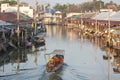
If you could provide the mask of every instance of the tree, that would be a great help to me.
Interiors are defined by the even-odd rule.
[[[94,0],[90,2],[86,2],[81,4],[66,4],[60,5],[62,4],[57,3],[53,8],[62,12],[65,17],[65,15],[66,13],[71,12],[80,12],[83,11],[81,12],[90,11],[98,11],[102,8],[107,8],[107,6],[111,4],[117,6],[118,10],[120,10],[120,5],[115,4],[113,1],[109,1],[111,2],[105,4],[102,0]]]
[[[0,0],[0,4],[5,3],[9,3],[11,5],[16,5],[17,3],[17,1],[15,0],[2,0],[1,2]]]
[[[110,1],[110,2],[105,4],[106,9],[108,5],[113,5],[117,6],[117,4],[112,1]]]
[[[119,11],[120,9],[120,5],[119,4],[117,8],[118,8]]]
[[[58,2],[53,8],[62,12],[62,16],[65,17],[67,12],[69,11],[69,5],[67,4],[60,5]]]
[[[82,11],[99,11],[100,8],[104,8],[104,2],[102,1],[96,1],[92,2],[86,2],[82,4],[81,5]]]

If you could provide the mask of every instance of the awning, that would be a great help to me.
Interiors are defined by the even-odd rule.
[[[0,20],[0,26],[11,25],[13,24]]]

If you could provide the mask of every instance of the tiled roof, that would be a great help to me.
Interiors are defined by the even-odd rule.
[[[4,13],[0,13],[0,20],[4,20],[3,21],[12,23],[16,24],[17,22],[17,13],[13,12],[8,12]],[[20,13],[20,24],[27,22],[31,22],[33,20],[31,18],[25,15]]]

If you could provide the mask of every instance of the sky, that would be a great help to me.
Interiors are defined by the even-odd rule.
[[[47,4],[48,2],[51,6],[52,8],[56,3],[63,4],[68,4],[66,3],[74,4],[72,3],[76,4],[80,4],[84,2],[92,1],[94,0],[37,0],[40,5]],[[36,0],[18,0],[21,2],[26,2],[30,4],[32,6],[34,6],[34,1]],[[103,0],[101,1],[108,2],[112,1],[120,5],[120,0]]]

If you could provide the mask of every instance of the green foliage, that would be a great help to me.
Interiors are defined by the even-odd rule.
[[[78,5],[74,4],[66,4],[60,5],[62,4],[57,3],[53,8],[62,12],[63,13],[63,17],[67,16],[66,15],[66,13],[71,12],[78,12],[91,11],[95,11],[99,10],[99,9],[104,7],[104,2],[100,1],[97,1],[93,2],[86,2],[82,4],[76,4]]]
[[[120,5],[116,8],[118,8],[119,11],[120,9]]]
[[[17,4],[17,1],[15,0],[1,0],[0,3],[0,4],[5,3],[10,3],[8,4],[13,5]]]
[[[61,11],[63,14],[62,13],[63,17],[65,17],[67,12],[68,12],[68,7],[69,9],[68,5],[64,4],[65,5],[60,5],[58,2],[54,7],[54,9]]]
[[[57,3],[53,8],[60,11],[64,13],[71,12],[77,12],[90,10],[88,11],[94,11],[99,10],[99,9],[104,7],[104,2],[100,1],[96,1],[94,2],[86,2],[82,4],[74,5],[76,4],[66,4],[60,5],[62,4]]]
[[[43,9],[48,10],[50,9],[50,4],[48,4],[50,3],[46,4],[39,6],[41,5],[37,6],[41,9],[39,10],[45,10]]]
[[[84,11],[97,11],[101,8],[104,8],[104,2],[100,1],[97,1],[93,2],[86,2],[80,5],[83,12]]]
[[[60,5],[62,4],[57,3],[53,8],[62,12],[64,17],[66,14],[66,13],[71,12],[79,12],[92,11],[98,11],[102,8],[107,8],[107,6],[112,4],[116,6],[118,9],[119,11],[120,9],[120,5],[115,4],[113,1],[109,1],[111,2],[105,4],[102,0],[94,0],[94,1],[82,3],[83,4],[66,4]]]

